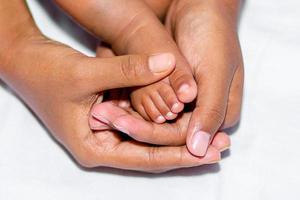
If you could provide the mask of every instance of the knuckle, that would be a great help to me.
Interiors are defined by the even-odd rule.
[[[157,126],[155,125],[150,125],[152,126],[151,131],[148,136],[149,141],[160,143],[163,143],[163,139],[158,139],[160,138],[158,133]]]
[[[239,123],[240,119],[240,112],[237,110],[232,111],[234,110],[231,111],[226,114],[226,115],[224,123],[223,122],[222,128],[224,128],[224,129],[233,127]]]
[[[221,125],[223,123],[225,116],[225,109],[223,109],[215,107],[212,107],[208,109],[203,112],[202,111],[202,115],[205,115],[208,119],[213,121],[216,124]]]
[[[90,156],[84,151],[77,151],[75,154],[75,159],[80,166],[86,168],[91,168],[95,167],[94,163]]]
[[[178,150],[176,164],[177,166],[181,166],[184,162],[184,158],[185,152],[184,148],[181,148]]]
[[[129,81],[133,79],[135,79],[139,78],[141,73],[142,73],[142,68],[141,66],[143,62],[142,59],[137,56],[134,56],[130,55],[126,57],[125,56],[125,61],[124,59],[120,66],[121,68],[121,72],[124,78]]]
[[[77,143],[70,146],[70,147],[72,154],[77,162],[81,167],[88,168],[93,168],[97,166],[96,157],[100,155],[101,152],[97,151],[98,150],[94,148],[95,144],[95,141],[92,140],[93,137],[87,137],[82,140],[78,142],[75,142]]]
[[[148,161],[148,167],[152,170],[157,170],[155,169],[159,166],[158,163],[159,158],[158,157],[159,154],[158,149],[157,147],[150,147],[148,151],[148,158],[147,163]]]

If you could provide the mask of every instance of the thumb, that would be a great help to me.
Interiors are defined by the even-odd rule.
[[[128,87],[141,86],[147,85],[155,82],[160,80],[164,78],[172,72],[175,67],[175,57],[170,53],[163,53],[149,56],[143,55],[135,55],[119,56],[111,58],[86,58],[85,68],[88,72],[86,80],[86,84],[88,88],[94,92],[97,92],[112,89]]]
[[[229,90],[232,78],[232,74],[230,70],[219,70],[219,77],[214,74],[216,72],[206,72],[206,76],[200,76],[196,77],[198,84],[198,95],[196,103],[196,107],[193,112],[191,119],[190,119],[187,137],[187,145],[189,150],[193,155],[200,156],[204,156],[206,152],[209,145],[213,139],[215,134],[223,123],[227,108]]]

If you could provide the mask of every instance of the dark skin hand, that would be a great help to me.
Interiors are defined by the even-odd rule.
[[[58,141],[63,144],[66,148],[82,166],[89,167],[105,166],[126,169],[153,172],[160,172],[178,168],[196,166],[217,162],[220,158],[220,151],[229,146],[229,140],[227,136],[215,137],[213,144],[205,157],[199,158],[191,155],[185,145],[179,146],[175,145],[164,147],[160,147],[131,140],[122,140],[117,131],[113,130],[91,132],[88,121],[92,108],[103,91],[117,88],[141,86],[147,85],[163,79],[174,70],[175,60],[173,55],[169,53],[162,53],[159,60],[154,55],[132,55],[110,58],[91,58],[84,55],[67,46],[51,40],[42,35],[35,25],[24,2],[20,0],[12,0],[0,2],[0,36],[3,40],[0,45],[0,78],[12,88],[36,114],[47,127]],[[174,131],[183,135],[178,127],[165,126],[146,122],[150,128],[141,133],[149,141],[159,141],[161,134],[168,138],[168,143],[178,144],[182,142],[182,137],[174,136]],[[117,111],[118,116],[122,111]],[[167,141],[157,142],[162,144]],[[14,14],[18,9],[18,15]],[[155,132],[155,135],[149,134]]]
[[[219,129],[226,128],[233,126],[238,122],[240,116],[243,88],[243,62],[240,45],[237,34],[237,23],[240,5],[240,0],[234,0],[221,1],[213,0],[206,1],[188,0],[174,0],[171,5],[167,15],[166,26],[173,36],[179,48],[190,64],[198,86],[198,93],[196,103],[196,107],[193,112],[189,125],[187,140],[187,144],[190,150],[194,155],[201,156],[205,155],[206,149],[216,133]]]
[[[173,36],[178,46],[190,64],[194,75],[198,84],[198,94],[196,104],[189,126],[187,140],[187,145],[189,149],[194,155],[203,156],[217,131],[234,126],[239,121],[241,109],[244,76],[243,61],[237,34],[237,21],[241,2],[238,0],[229,0],[220,2],[215,0],[203,1],[196,1],[174,0],[171,5],[161,7],[170,7],[168,11],[166,22],[166,27]],[[147,1],[151,8],[155,8],[155,6],[151,6],[151,0]],[[122,129],[127,129],[131,127],[122,127]]]

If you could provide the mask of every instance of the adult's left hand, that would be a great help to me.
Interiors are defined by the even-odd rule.
[[[179,48],[191,66],[195,78],[198,86],[198,94],[195,107],[189,125],[187,139],[187,145],[191,153],[198,156],[204,156],[210,143],[218,130],[230,127],[236,124],[239,120],[241,109],[243,86],[243,62],[240,45],[237,34],[237,24],[240,4],[240,0],[221,1],[215,0],[200,1],[196,0],[174,0],[168,12],[166,22],[166,26],[174,38]]]

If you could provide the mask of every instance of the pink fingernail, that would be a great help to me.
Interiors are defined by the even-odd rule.
[[[191,153],[197,156],[204,156],[206,154],[210,141],[211,135],[209,133],[202,131],[196,131],[192,137],[191,146],[191,150],[190,148]]]
[[[163,53],[159,54],[153,55],[149,57],[149,66],[150,70],[154,73],[159,73],[164,72],[168,70],[172,67],[174,67],[175,63],[175,59],[173,55],[169,53]]]

